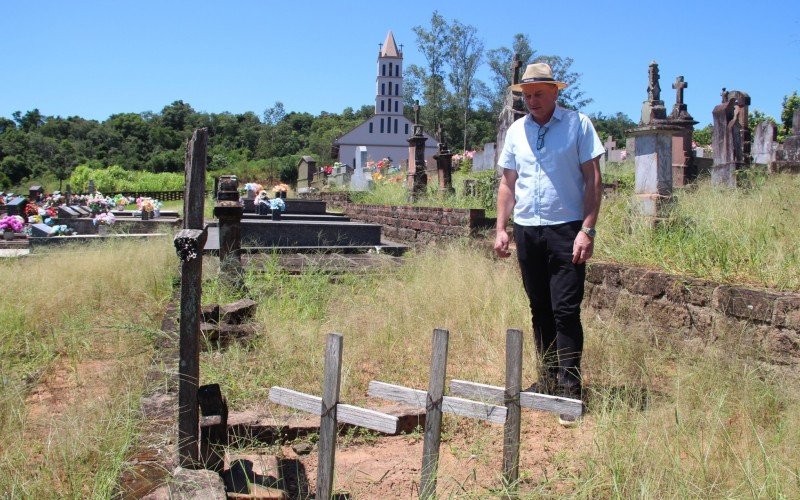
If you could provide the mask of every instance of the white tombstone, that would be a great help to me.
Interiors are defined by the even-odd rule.
[[[356,163],[354,172],[350,182],[350,189],[354,191],[362,191],[367,190],[369,186],[368,181],[364,173],[363,168],[368,160],[368,154],[366,146],[359,146],[356,150]]]

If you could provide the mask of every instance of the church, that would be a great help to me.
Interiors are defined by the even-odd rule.
[[[338,161],[355,167],[356,150],[360,146],[366,146],[368,155],[370,161],[379,161],[384,158],[390,158],[394,166],[407,165],[409,150],[408,138],[413,134],[413,123],[403,116],[403,53],[398,48],[391,29],[380,49],[377,60],[376,94],[375,101],[375,115],[343,135],[334,142],[334,149],[338,149]],[[432,158],[438,147],[438,142],[431,135],[424,133],[426,139],[425,156],[429,169],[432,164]]]

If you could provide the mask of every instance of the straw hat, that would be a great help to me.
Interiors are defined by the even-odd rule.
[[[552,75],[552,69],[547,63],[535,63],[527,65],[526,69],[519,84],[512,85],[508,88],[513,91],[523,91],[523,87],[541,83],[551,84],[555,85],[560,89],[566,88],[568,84],[554,79]]]

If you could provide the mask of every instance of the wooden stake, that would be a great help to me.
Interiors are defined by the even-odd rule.
[[[522,365],[522,331],[510,328],[507,332],[506,345],[506,364],[505,403],[507,414],[504,430],[503,471],[504,485],[509,496],[516,496],[519,471],[519,460],[521,413],[520,400]]]
[[[201,128],[194,131],[192,138],[188,143],[185,158],[185,183],[184,206],[184,217],[183,228],[188,229],[201,229],[204,225],[204,210],[207,144],[208,136],[207,128]]]
[[[441,437],[442,405],[445,385],[449,332],[443,329],[435,329],[433,335],[431,370],[429,384],[423,451],[422,472],[420,486],[420,499],[434,498],[436,494],[436,488],[439,452]]]
[[[327,338],[324,366],[324,377],[320,427],[316,498],[322,500],[330,499],[333,491],[333,479],[337,430],[337,405],[339,400],[343,339],[342,335],[338,333],[330,333]]]

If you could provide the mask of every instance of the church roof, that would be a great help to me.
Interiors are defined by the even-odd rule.
[[[400,53],[397,47],[393,34],[391,30],[389,30],[385,41],[382,46],[380,57],[401,57]]]

